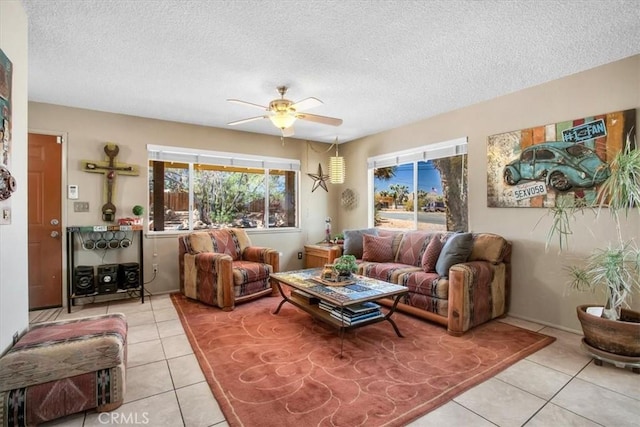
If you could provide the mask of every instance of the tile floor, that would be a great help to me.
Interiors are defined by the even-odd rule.
[[[530,427],[565,426],[638,426],[640,418],[640,375],[611,365],[597,366],[580,349],[580,336],[518,319],[506,318],[504,322],[557,337],[555,342],[410,424],[411,427],[454,425],[459,426],[526,426]],[[143,305],[134,299],[82,306],[75,306],[69,315],[64,309],[55,317],[60,319],[113,312],[126,313],[129,325],[128,364],[125,403],[113,413],[100,414],[90,411],[50,422],[47,426],[147,425],[157,427],[228,426],[205,380],[168,295],[151,296]],[[29,317],[36,318],[39,312],[32,312]]]

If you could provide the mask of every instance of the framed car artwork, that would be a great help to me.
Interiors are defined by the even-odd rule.
[[[11,163],[11,100],[12,78],[12,63],[0,48],[0,224],[11,224],[11,202],[10,198],[12,194],[16,189],[16,182],[10,171]]]
[[[489,136],[487,145],[488,157],[487,203],[489,207],[554,207],[557,195],[588,199],[595,196],[597,186],[609,176],[609,160],[623,147],[628,137],[635,149],[635,108],[596,116],[583,118]]]

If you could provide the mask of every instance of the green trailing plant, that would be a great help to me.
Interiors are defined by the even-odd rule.
[[[554,239],[558,239],[561,252],[568,249],[568,239],[572,234],[572,223],[577,215],[587,210],[595,211],[596,221],[602,213],[604,208],[608,208],[615,224],[616,240],[606,247],[594,250],[586,259],[582,265],[572,265],[565,267],[570,276],[569,288],[581,291],[603,289],[607,300],[601,317],[619,321],[622,307],[629,307],[629,302],[634,291],[640,291],[640,250],[633,238],[626,240],[622,230],[621,221],[628,218],[629,213],[635,209],[640,215],[640,151],[632,147],[629,134],[623,149],[618,152],[609,164],[609,176],[598,189],[595,198],[588,200],[581,199],[575,203],[570,197],[559,197],[555,207],[549,209],[549,214],[552,218],[552,223],[546,238],[546,249]]]

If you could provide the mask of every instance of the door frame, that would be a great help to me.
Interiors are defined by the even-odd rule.
[[[66,251],[67,243],[67,236],[66,229],[68,222],[67,183],[67,176],[68,132],[37,129],[28,128],[28,133],[54,136],[62,138],[62,143],[61,162],[60,166],[61,170],[61,180],[60,184],[62,188],[60,204],[61,208],[61,231],[62,237],[60,240],[61,245],[60,249],[62,254],[62,273],[61,277],[62,293],[62,307],[67,308],[67,298],[68,284],[67,257]]]

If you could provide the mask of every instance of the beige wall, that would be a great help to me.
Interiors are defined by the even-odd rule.
[[[0,48],[13,63],[12,100],[12,132],[9,168],[17,183],[17,189],[8,201],[0,202],[0,207],[5,208],[10,206],[12,218],[10,225],[0,225],[0,355],[12,344],[13,333],[23,333],[28,325],[28,299],[27,230],[27,78],[28,58],[27,37],[28,31],[26,14],[20,1],[4,1],[0,2]]]
[[[177,146],[299,159],[301,163],[300,188],[300,230],[264,232],[250,230],[252,242],[257,245],[273,247],[282,253],[281,269],[303,268],[302,262],[296,258],[306,242],[316,242],[324,238],[324,220],[327,215],[337,215],[331,202],[336,188],[328,184],[329,192],[319,189],[311,193],[312,179],[307,176],[307,172],[316,173],[319,161],[326,170],[329,156],[327,144],[294,139],[285,139],[284,146],[278,137],[163,121],[31,102],[29,106],[29,131],[65,135],[66,166],[64,172],[64,185],[77,184],[79,188],[79,201],[89,201],[90,209],[89,213],[74,213],[72,200],[68,200],[64,191],[63,205],[67,211],[63,214],[65,226],[88,225],[100,225],[103,201],[104,175],[82,172],[80,160],[101,160],[105,158],[103,148],[106,142],[114,142],[121,148],[116,161],[140,165],[141,176],[117,176],[114,202],[118,210],[116,217],[131,216],[131,208],[137,204],[147,206],[147,144]],[[159,264],[158,276],[147,287],[153,294],[178,290],[177,235],[158,236],[148,235],[144,238],[145,258],[145,282],[152,279],[152,264]],[[128,253],[108,251],[104,259],[101,252],[79,251],[78,265],[85,262],[97,264],[132,260],[121,258],[131,256],[135,246]]]
[[[366,159],[372,156],[460,137],[468,137],[469,224],[472,231],[495,232],[513,241],[513,281],[510,314],[520,317],[579,331],[574,306],[583,303],[604,301],[601,295],[581,294],[566,295],[566,275],[562,269],[562,257],[557,256],[557,246],[545,253],[545,236],[549,222],[547,217],[535,228],[536,223],[544,216],[546,210],[531,208],[488,208],[486,200],[487,188],[486,143],[489,135],[603,113],[640,107],[640,55],[525,90],[345,144],[340,151],[346,157],[348,173],[347,180],[341,187],[357,189],[360,199],[358,207],[352,211],[340,210],[339,225],[346,228],[367,226],[367,172]],[[579,256],[584,256],[596,245],[610,239],[613,226],[606,215],[595,224],[592,217],[581,218],[577,230],[583,227],[591,229],[595,236],[587,232],[577,236],[572,243]],[[629,236],[640,237],[640,222],[635,211],[625,232]],[[640,296],[636,296],[633,307],[640,307]]]
[[[486,207],[486,142],[489,135],[581,117],[640,106],[640,55],[588,71],[392,130],[343,144],[339,150],[348,163],[346,184],[329,186],[329,193],[319,190],[311,194],[312,181],[305,173],[315,172],[319,161],[326,170],[329,153],[325,153],[326,145],[297,140],[287,140],[283,148],[280,138],[36,103],[29,103],[29,130],[68,133],[65,184],[80,184],[80,200],[91,202],[91,211],[87,214],[73,213],[72,202],[66,200],[65,225],[100,224],[103,177],[80,171],[79,160],[101,158],[102,147],[107,140],[120,144],[120,161],[144,165],[146,161],[146,144],[170,145],[296,158],[302,161],[300,210],[302,229],[292,232],[252,234],[253,243],[274,247],[283,252],[282,269],[300,268],[303,264],[295,257],[306,242],[314,242],[323,239],[324,216],[334,217],[334,231],[367,226],[367,176],[366,159],[371,156],[461,137],[468,137],[470,230],[499,233],[513,242],[513,283],[511,305],[511,315],[573,330],[579,329],[575,314],[576,304],[602,300],[600,296],[577,294],[566,295],[565,277],[556,247],[547,252],[543,249],[548,219],[535,226],[545,213],[543,209],[491,208]],[[150,280],[151,263],[160,264],[159,276],[148,287],[153,292],[164,292],[178,288],[175,237],[147,237],[145,241],[145,279]],[[119,180],[115,204],[127,213],[134,204],[146,204],[146,173],[139,177],[124,177]],[[582,256],[595,246],[594,242],[608,240],[612,225],[606,218],[596,224],[591,217],[584,217],[577,227],[590,227],[595,237],[588,233],[576,236],[574,244]],[[346,210],[340,206],[340,193],[347,188],[353,189],[359,198],[355,209]],[[636,236],[640,234],[638,216],[635,212],[625,233]],[[634,307],[640,306],[639,297],[634,299]]]

